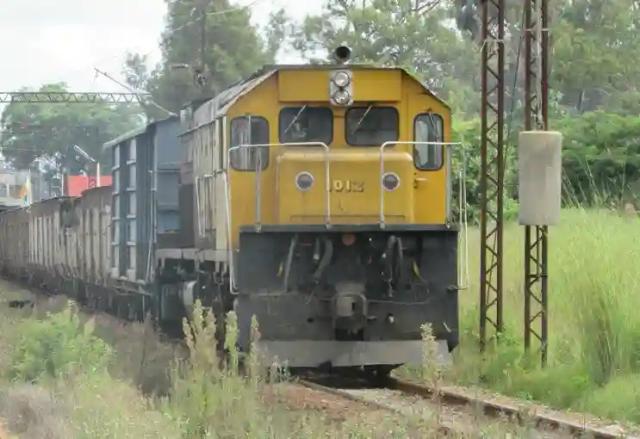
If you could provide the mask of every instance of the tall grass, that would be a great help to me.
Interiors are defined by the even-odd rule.
[[[584,409],[598,414],[624,418],[640,423],[640,399],[637,392],[640,374],[640,278],[637,267],[640,263],[640,248],[634,240],[640,235],[640,220],[635,216],[623,216],[614,211],[573,208],[562,212],[561,224],[550,231],[549,263],[549,366],[545,369],[537,368],[536,351],[529,359],[523,355],[523,228],[511,223],[505,230],[504,311],[506,330],[499,343],[482,356],[477,352],[478,280],[471,278],[471,288],[460,296],[462,340],[450,378],[467,383],[481,384],[512,395],[540,400],[556,406]],[[478,273],[478,241],[470,242],[472,250],[471,273]],[[626,407],[623,411],[610,407]],[[629,382],[628,388],[620,383]]]
[[[308,410],[304,399],[293,404],[294,408],[282,402],[291,397],[282,389],[292,389],[291,384],[272,385],[288,377],[276,366],[271,373],[265,373],[256,348],[245,355],[237,350],[237,319],[233,312],[225,318],[226,356],[221,359],[216,350],[216,324],[211,311],[196,303],[192,318],[184,323],[186,355],[177,355],[171,364],[166,364],[171,378],[165,392],[145,394],[141,390],[149,381],[140,376],[150,354],[130,355],[136,350],[152,349],[159,343],[143,326],[128,327],[129,340],[123,347],[122,336],[126,332],[117,322],[112,333],[107,330],[105,318],[87,319],[79,315],[75,306],[67,305],[59,312],[42,314],[37,311],[16,321],[15,338],[1,338],[6,320],[0,319],[0,343],[7,343],[6,367],[0,370],[0,422],[21,438],[146,438],[163,439],[245,438],[406,437],[437,437],[437,425],[420,420],[374,414],[353,410],[357,416],[344,416],[339,422],[320,412]],[[258,322],[253,319],[251,343],[254,348],[259,340]],[[158,377],[157,365],[150,365],[150,377]]]

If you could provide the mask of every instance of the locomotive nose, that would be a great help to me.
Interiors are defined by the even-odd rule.
[[[381,169],[380,156],[377,150],[361,150],[335,149],[326,154],[321,151],[300,149],[284,151],[277,160],[277,176],[278,223],[283,224],[324,224],[328,217],[331,224],[378,224],[383,220],[390,223],[406,223],[414,220],[413,158],[409,153],[398,150],[386,152],[384,162],[384,169]]]

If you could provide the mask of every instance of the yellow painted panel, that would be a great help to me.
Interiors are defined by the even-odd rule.
[[[274,147],[270,154],[269,165],[261,174],[262,188],[260,217],[262,224],[323,224],[326,205],[324,167],[324,154],[318,149],[307,149]],[[330,146],[331,174],[331,212],[334,224],[377,224],[379,220],[381,187],[380,182],[379,149],[375,147],[355,147],[346,145],[344,129],[344,109],[334,107],[333,141]],[[420,171],[414,167],[411,145],[398,145],[385,153],[385,170],[395,172],[401,177],[401,185],[395,192],[384,192],[385,219],[388,223],[411,224],[444,224],[446,220],[447,196],[447,167],[434,171]],[[280,110],[295,103],[328,104],[328,84],[330,71],[324,69],[314,70],[283,70],[237,101],[227,114],[228,125],[234,117],[250,114],[263,117],[268,121],[270,142],[278,144],[278,119]],[[413,120],[417,114],[430,111],[443,115],[445,140],[450,141],[451,123],[450,111],[445,105],[424,91],[420,84],[396,70],[354,69],[354,89],[358,100],[385,103],[399,109],[400,141],[413,141]],[[232,246],[237,249],[239,228],[254,224],[256,217],[256,173],[228,170],[231,191]],[[309,192],[301,192],[295,186],[295,176],[302,171],[311,172],[315,177],[314,187]],[[226,212],[224,206],[219,206],[221,212]]]
[[[447,204],[448,200],[447,187],[447,159],[446,154],[450,152],[450,148],[445,148],[444,165],[439,170],[425,171],[415,169],[414,199],[415,203],[415,223],[420,224],[444,224],[447,220]],[[424,93],[419,84],[414,81],[405,81],[403,103],[405,107],[405,113],[410,116],[402,118],[407,125],[406,129],[410,136],[409,140],[415,140],[414,135],[413,123],[416,115],[427,112],[432,112],[442,115],[444,124],[444,142],[450,142],[450,112],[443,104],[429,95]]]
[[[329,102],[329,87],[332,70],[283,70],[278,73],[278,93],[280,102]],[[353,91],[355,101],[368,102],[372,101],[383,102],[393,102],[401,100],[402,92],[402,72],[398,70],[384,70],[354,69],[353,74]]]
[[[401,100],[402,92],[402,72],[399,70],[355,70],[353,73],[354,88],[353,89],[355,101],[375,101],[384,102],[397,101]]]
[[[329,87],[330,73],[326,70],[283,70],[278,73],[278,86],[279,100],[282,102],[329,102]]]
[[[385,172],[395,172],[400,178],[400,186],[393,192],[382,191],[380,180],[380,160],[376,149],[365,149],[347,150],[341,149],[329,153],[330,188],[329,197],[331,224],[374,224],[379,222],[381,209],[380,196],[383,192],[385,221],[391,223],[413,223],[413,160],[410,154],[400,151],[390,151],[385,154]],[[307,151],[297,149],[284,152],[277,159],[278,217],[280,223],[312,224],[323,223],[327,209],[327,201],[325,155],[318,151]],[[298,190],[295,184],[296,175],[302,171],[310,172],[315,180],[311,189],[305,192]]]

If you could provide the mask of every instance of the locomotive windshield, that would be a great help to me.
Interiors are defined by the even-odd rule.
[[[333,124],[333,115],[331,109],[324,107],[312,107],[304,106],[302,107],[290,107],[282,109],[280,113],[279,126],[279,137],[281,143],[321,142],[328,144],[332,142]]]
[[[389,141],[394,141],[398,139],[398,113],[395,108],[387,107],[377,107],[369,106],[349,109],[346,114],[346,129],[347,143],[356,146],[379,146],[383,143]]]

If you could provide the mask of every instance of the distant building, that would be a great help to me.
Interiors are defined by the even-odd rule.
[[[33,199],[30,180],[28,171],[16,171],[4,168],[0,170],[0,210],[4,210],[10,208],[29,205]]]
[[[92,175],[89,176],[77,175],[75,176],[67,176],[65,184],[65,195],[70,196],[79,196],[86,190],[97,186],[96,176]],[[107,186],[111,186],[112,182],[112,175],[104,175],[100,177],[100,187]]]

